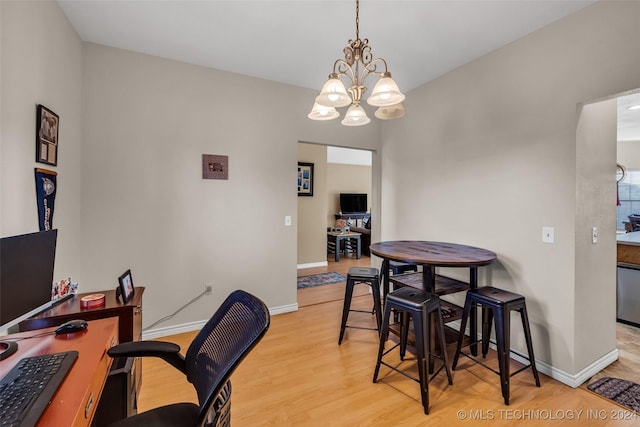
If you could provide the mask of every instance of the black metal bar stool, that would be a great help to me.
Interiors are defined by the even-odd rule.
[[[429,413],[429,405],[428,384],[444,367],[447,375],[449,384],[452,385],[452,377],[447,358],[444,330],[440,305],[440,298],[436,295],[408,287],[404,287],[386,295],[385,312],[380,335],[380,341],[377,361],[372,382],[377,383],[380,366],[383,365],[419,383],[421,392],[421,397],[425,415]],[[408,339],[409,317],[413,318],[419,378],[417,379],[400,370],[398,366],[393,366],[383,361],[383,357],[396,348],[400,346],[400,356],[403,361]],[[429,378],[428,369],[428,359],[431,354],[430,343],[430,318],[433,313],[438,321],[439,326],[435,328],[442,355],[432,355],[443,361],[443,365]],[[388,337],[390,316],[392,309],[400,314],[400,343],[395,345],[385,352],[384,347]]]
[[[505,404],[509,406],[510,389],[509,385],[510,377],[530,367],[536,382],[536,386],[540,387],[540,381],[534,357],[530,329],[524,296],[493,287],[481,287],[476,289],[472,289],[467,292],[457,348],[452,367],[455,371],[460,353],[485,367],[500,375],[502,392]],[[493,319],[495,316],[496,339],[499,373],[476,358],[461,351],[467,319],[469,315],[470,309],[473,304],[480,305],[483,309],[482,353],[484,359],[488,351]],[[520,312],[528,353],[529,365],[525,366],[512,374],[509,373],[510,349],[510,313],[514,310]],[[478,342],[476,337],[471,337],[470,344]]]
[[[379,272],[377,268],[357,267],[351,267],[348,272],[346,284],[342,318],[339,340],[340,345],[343,340],[346,327],[350,328],[376,330],[379,332],[382,318],[382,312],[380,292],[380,283]],[[348,316],[350,311],[372,313],[369,311],[351,309],[351,304],[354,286],[358,284],[366,284],[370,286],[372,290],[373,302],[373,310],[376,316],[376,328],[351,325],[347,325]]]
[[[402,262],[396,261],[390,261],[389,264],[390,271],[391,271],[393,275],[402,274],[402,273],[411,272],[417,272],[417,266],[414,264],[410,264]]]

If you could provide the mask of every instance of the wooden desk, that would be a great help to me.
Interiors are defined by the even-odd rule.
[[[468,286],[472,289],[477,288],[478,280],[478,267],[489,265],[497,259],[496,253],[485,249],[459,244],[441,242],[421,241],[406,241],[390,241],[375,243],[370,246],[371,253],[383,259],[381,270],[383,286],[383,293],[385,297],[389,290],[389,261],[399,261],[423,266],[422,279],[419,284],[415,279],[407,282],[406,285],[420,288],[428,292],[439,294],[452,293],[439,290],[438,283],[442,289],[449,286],[457,291],[465,289],[459,286],[460,282],[451,279],[436,275],[435,267],[446,267],[469,268],[470,273]],[[477,333],[476,308],[471,307],[470,334],[475,337]],[[477,355],[477,345],[471,345],[471,351],[473,355]]]
[[[118,332],[119,342],[141,341],[142,331],[142,302],[145,287],[136,287],[134,297],[124,305],[116,296],[115,290],[100,291],[96,293],[105,293],[105,306],[90,308],[82,308],[80,304],[80,298],[91,293],[79,294],[64,302],[29,319],[25,320],[19,324],[20,331],[33,330],[56,326],[73,319],[82,319],[87,321],[113,317],[118,317]],[[135,358],[132,369],[129,374],[132,386],[131,397],[127,399],[127,416],[137,413],[137,402],[142,382],[142,358]],[[106,406],[101,405],[98,413],[102,415],[105,411],[113,415],[114,411]]]
[[[142,326],[142,299],[145,287],[136,287],[134,297],[124,305],[120,299],[116,299],[115,290],[110,290],[79,294],[68,300],[27,320],[22,321],[19,325],[20,331],[24,331],[56,326],[73,319],[94,320],[109,317],[119,317],[119,339],[122,343],[141,340]],[[81,308],[80,301],[82,297],[94,293],[101,293],[105,295],[105,306],[90,308]]]
[[[356,240],[357,247],[356,251],[356,255],[357,259],[361,259],[361,233],[353,232],[346,232],[342,233],[338,232],[327,232],[328,243],[335,243],[335,261],[339,263],[340,257],[340,249],[342,240],[348,240],[352,239]]]
[[[112,359],[105,353],[109,348],[119,342],[117,333],[118,323],[117,319],[110,318],[100,320],[90,321],[88,329],[84,332],[76,334],[60,335],[48,335],[43,337],[19,341],[19,347],[17,352],[8,358],[0,362],[0,377],[6,375],[10,369],[18,363],[21,358],[65,351],[75,350],[79,352],[79,356],[37,424],[38,427],[57,426],[73,427],[90,426],[111,365]],[[34,332],[27,332],[10,335],[10,338],[17,338],[47,331],[53,331],[55,327]]]

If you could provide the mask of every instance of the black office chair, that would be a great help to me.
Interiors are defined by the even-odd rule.
[[[173,343],[157,341],[143,341],[123,343],[110,349],[107,353],[112,357],[139,357],[150,356],[159,357],[183,372],[196,389],[199,405],[191,403],[179,403],[161,407],[112,423],[111,427],[154,426],[230,426],[230,405],[231,385],[229,378],[238,365],[260,340],[269,328],[270,320],[269,311],[262,301],[250,294],[241,290],[237,290],[230,294],[213,316],[201,330],[190,345],[184,358],[179,352],[180,347]]]

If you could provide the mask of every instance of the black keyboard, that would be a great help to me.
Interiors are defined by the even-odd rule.
[[[59,353],[23,358],[0,380],[0,427],[30,427],[36,424],[78,356],[77,350]]]

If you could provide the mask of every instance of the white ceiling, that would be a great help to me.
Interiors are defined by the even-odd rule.
[[[299,86],[319,90],[350,39],[355,38],[355,0],[232,0],[171,0],[167,1],[149,0],[57,0],[82,40]],[[447,72],[593,3],[595,0],[518,0],[500,1],[470,0],[466,1],[362,0],[360,7],[360,37],[369,39],[374,57],[383,57],[401,89],[406,92]]]
[[[630,110],[629,107],[636,106],[640,106],[640,92],[625,96],[618,97],[618,141],[640,141],[640,109],[636,109]]]
[[[82,40],[307,88],[319,90],[330,72],[336,59],[343,57],[342,50],[355,35],[355,0],[57,0]],[[369,38],[373,56],[384,58],[401,90],[407,92],[458,67],[585,7],[596,0],[362,0],[360,7],[360,39]],[[624,120],[623,128],[640,128],[639,120],[630,116]]]

